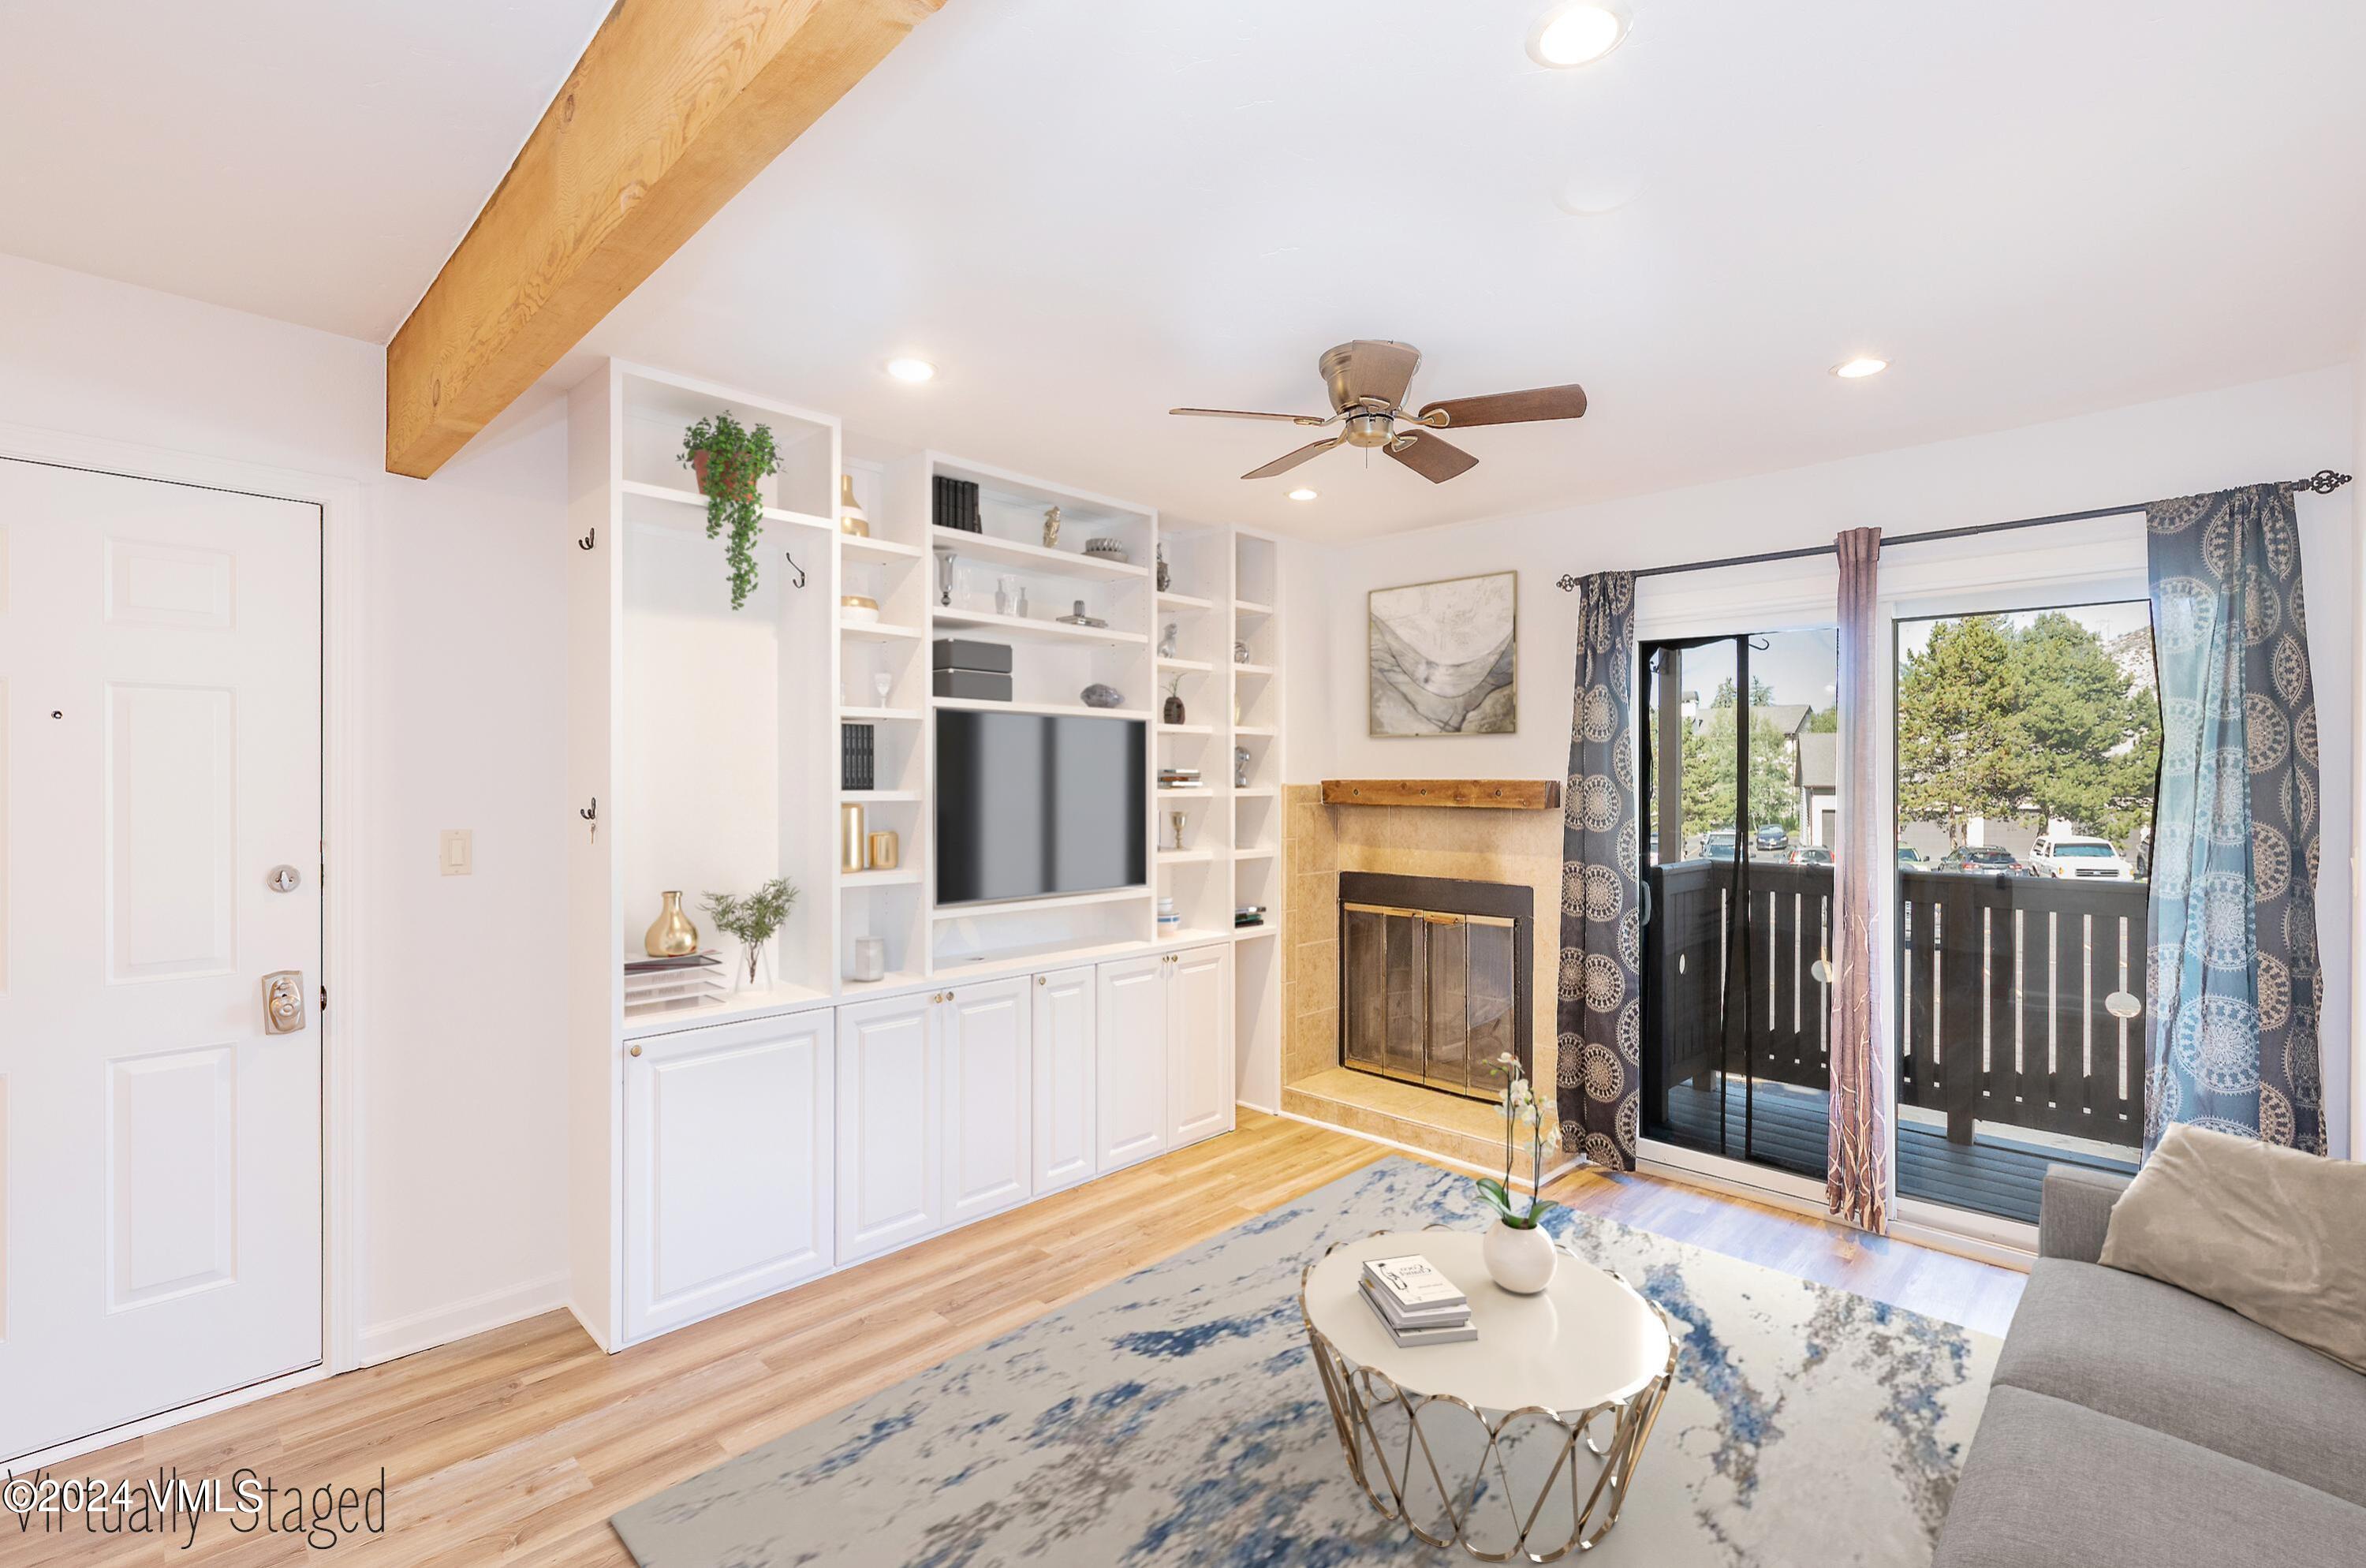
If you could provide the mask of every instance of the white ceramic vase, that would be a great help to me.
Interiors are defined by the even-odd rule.
[[[1518,1294],[1533,1294],[1545,1290],[1554,1274],[1559,1258],[1549,1233],[1540,1226],[1525,1228],[1514,1227],[1498,1219],[1487,1231],[1482,1241],[1482,1261],[1491,1278],[1504,1290]]]

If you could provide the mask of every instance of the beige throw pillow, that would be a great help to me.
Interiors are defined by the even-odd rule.
[[[2111,1211],[2101,1261],[2107,1266],[2148,1276],[2212,1301],[2359,1371],[2366,1372],[2366,1166],[2180,1123],[2169,1126],[2153,1155]]]

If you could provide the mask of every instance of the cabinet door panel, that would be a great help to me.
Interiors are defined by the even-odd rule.
[[[824,1273],[832,1266],[832,1014],[826,1011],[648,1039],[626,1071],[626,1335],[637,1340]]]
[[[1096,971],[1087,967],[1035,976],[1031,1026],[1033,1069],[1033,1188],[1039,1196],[1092,1177],[1097,1168],[1095,1135]]]
[[[838,1010],[838,1243],[841,1263],[872,1256],[941,1229],[941,1111],[931,1040],[933,1006],[925,993],[846,1007]]]
[[[939,1008],[942,1067],[946,1224],[958,1224],[1025,1201],[1032,1192],[1030,986],[1025,976],[962,987]]]
[[[1230,975],[1231,950],[1227,943],[1189,950],[1177,955],[1168,974],[1168,1147],[1176,1147],[1233,1129],[1234,1120],[1233,1022]]]
[[[1096,1104],[1097,1169],[1104,1173],[1161,1152],[1166,1145],[1166,966],[1163,955],[1153,955],[1098,965]]]

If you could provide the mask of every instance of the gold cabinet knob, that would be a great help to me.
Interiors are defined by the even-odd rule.
[[[643,1047],[637,1043],[628,1047],[628,1054],[637,1058],[642,1055]]]

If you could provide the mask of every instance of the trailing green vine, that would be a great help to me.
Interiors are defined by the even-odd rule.
[[[696,473],[707,503],[706,537],[716,538],[727,525],[729,536],[726,553],[733,610],[741,609],[758,577],[753,547],[761,531],[762,509],[759,480],[777,473],[780,461],[772,431],[765,424],[745,429],[727,412],[719,412],[691,426],[684,433],[681,461]]]

